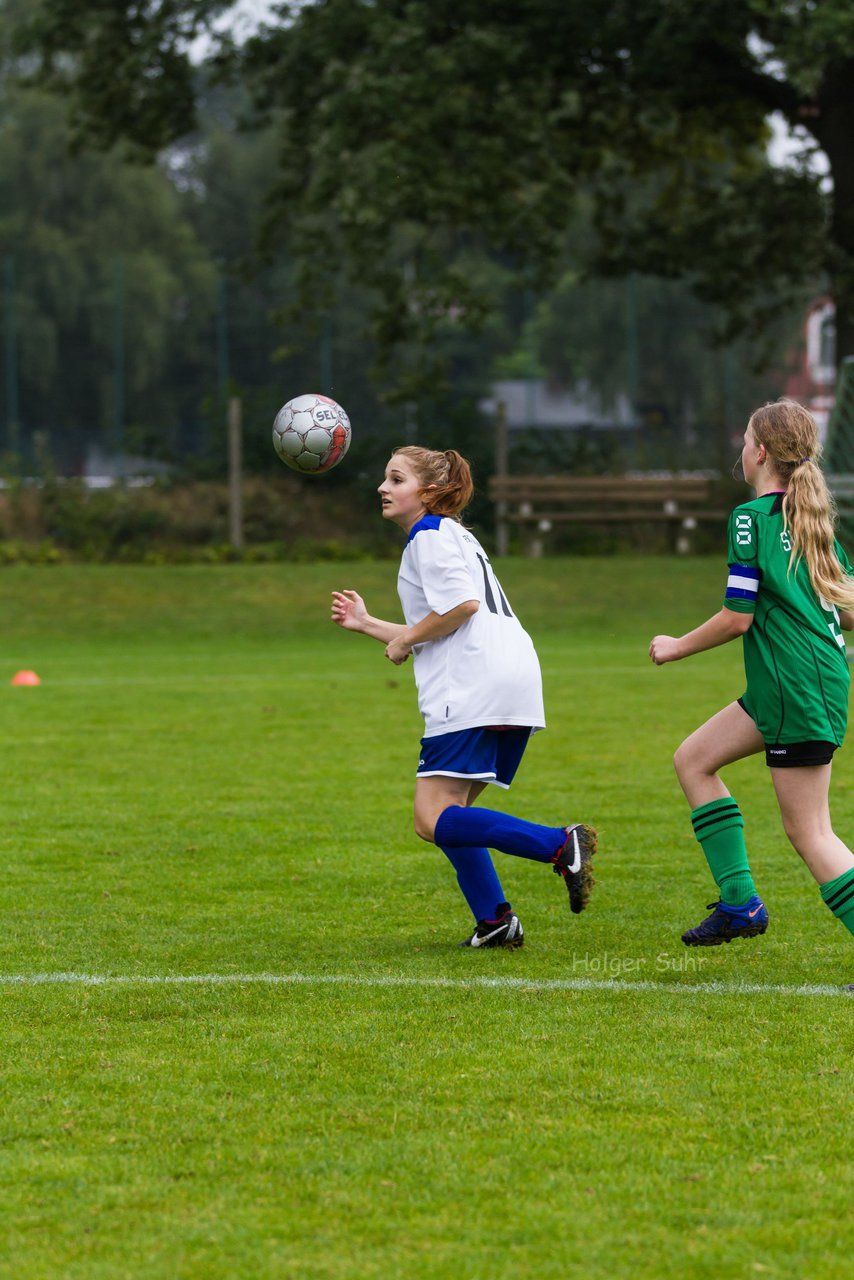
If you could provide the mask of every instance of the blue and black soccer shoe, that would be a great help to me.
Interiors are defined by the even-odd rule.
[[[720,902],[708,904],[713,913],[700,924],[682,934],[682,942],[687,946],[717,946],[737,938],[747,938],[766,933],[769,918],[768,911],[759,897],[754,895],[742,906],[733,906]]]

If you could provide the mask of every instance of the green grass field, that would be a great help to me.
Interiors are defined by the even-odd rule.
[[[386,663],[380,646],[328,623],[328,591],[355,586],[375,612],[397,617],[394,564],[195,568],[14,568],[0,574],[3,639],[0,687],[5,746],[0,986],[2,1033],[0,1278],[480,1278],[781,1276],[838,1280],[854,1250],[850,1116],[854,1003],[838,988],[854,978],[854,941],[830,915],[781,832],[765,763],[744,762],[726,775],[745,812],[755,877],[772,915],[766,937],[696,954],[678,940],[715,896],[670,764],[673,747],[703,719],[742,691],[739,645],[657,671],[646,657],[651,634],[683,631],[719,606],[724,566],[707,560],[590,559],[503,563],[498,572],[542,655],[549,731],[534,738],[512,793],[488,792],[488,803],[548,822],[588,820],[600,828],[599,882],[588,912],[572,918],[563,885],[543,867],[504,857],[498,869],[526,928],[526,948],[516,953],[459,951],[470,921],[443,856],[413,836],[409,809],[420,729],[410,671]],[[853,765],[844,751],[834,767],[837,831],[854,838]],[[17,668],[36,669],[41,688],[8,687]]]

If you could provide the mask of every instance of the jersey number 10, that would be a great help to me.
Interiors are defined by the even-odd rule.
[[[512,612],[489,562],[478,552],[477,556],[482,568],[484,583],[484,597],[488,611],[497,615],[499,611],[495,596],[496,591],[500,600],[502,612],[508,617],[513,617]]]

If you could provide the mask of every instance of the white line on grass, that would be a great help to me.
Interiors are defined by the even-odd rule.
[[[269,678],[257,673],[227,672],[206,673],[187,670],[181,672],[150,675],[125,675],[49,677],[43,682],[51,688],[101,687],[124,686],[155,686],[170,687],[178,685],[193,685],[209,683],[220,685],[243,682],[260,683],[265,680],[272,687],[272,683]]]
[[[552,991],[656,992],[689,995],[778,995],[800,997],[851,997],[851,993],[842,985],[818,984],[793,985],[768,983],[712,981],[691,983],[642,980],[573,978],[559,979],[532,979],[509,977],[474,977],[470,978],[414,977],[387,975],[364,976],[343,974],[286,974],[264,973],[224,974],[102,975],[68,972],[25,974],[0,974],[0,987],[58,985],[91,987],[128,986],[221,986],[228,985],[315,986],[336,985],[375,988],[409,987],[430,989]]]
[[[121,674],[102,676],[51,676],[42,683],[56,689],[67,689],[81,687],[141,686],[168,687],[202,684],[226,685],[246,682],[265,685],[274,691],[282,688],[282,682],[258,672],[222,671],[205,673],[192,669],[180,671],[141,675]],[[639,664],[631,667],[584,667],[584,674],[608,676],[622,675],[646,677],[654,672],[654,668]],[[350,673],[338,670],[335,676],[336,682],[361,679],[365,673],[360,671]],[[299,674],[288,675],[288,685],[317,679],[312,673]],[[565,668],[544,669],[545,674],[564,674]]]

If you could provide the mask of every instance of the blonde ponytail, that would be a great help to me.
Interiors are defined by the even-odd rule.
[[[847,575],[838,558],[835,548],[836,508],[818,463],[821,453],[816,424],[811,415],[799,403],[785,398],[764,406],[752,415],[749,425],[758,444],[764,445],[775,472],[787,486],[782,509],[785,530],[789,532],[792,545],[789,566],[791,574],[804,559],[813,589],[822,601],[846,610],[854,610],[854,579]]]

